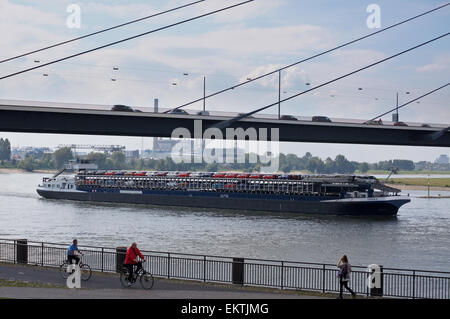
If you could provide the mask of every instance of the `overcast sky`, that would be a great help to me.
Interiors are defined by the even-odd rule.
[[[134,106],[151,107],[155,98],[159,99],[161,107],[172,107],[202,97],[203,77],[207,77],[207,93],[211,93],[315,54],[374,31],[367,26],[367,5],[376,4],[381,8],[381,28],[446,3],[433,0],[374,0],[368,1],[352,0],[340,1],[256,0],[243,6],[54,65],[0,81],[0,99],[87,103],[109,105],[121,103]],[[450,41],[447,37],[381,65],[287,102],[282,107],[282,113],[300,116],[326,115],[330,117],[368,119],[394,107],[397,91],[402,103],[448,82],[450,73]],[[184,4],[191,1],[138,1],[124,0],[76,1],[81,10],[81,28],[69,28],[67,7],[75,2],[63,0],[0,0],[0,59],[8,57]],[[306,83],[318,84],[448,32],[450,24],[450,7],[317,59],[302,64],[283,72],[282,84],[283,98],[306,89]],[[37,65],[36,60],[42,63],[129,36],[144,32],[235,3],[240,1],[208,0],[192,7],[74,43],[6,63],[0,64],[1,75]],[[307,151],[324,158],[342,154],[351,160],[372,162],[396,158],[432,161],[441,154],[450,154],[449,148],[439,148],[298,143],[281,143],[281,151],[303,155]],[[275,102],[278,94],[278,77],[271,77],[207,101],[207,108],[212,110],[244,112]],[[95,137],[68,135],[0,133],[0,137],[9,137],[13,146],[55,146],[62,143],[124,144],[131,149],[141,149],[142,138],[125,137]],[[407,122],[450,123],[450,90],[447,88],[400,111],[400,120]],[[151,147],[151,138],[144,138],[144,147]],[[200,103],[189,108],[199,110],[203,107]],[[276,107],[266,112],[276,113]],[[390,121],[391,114],[382,118]]]

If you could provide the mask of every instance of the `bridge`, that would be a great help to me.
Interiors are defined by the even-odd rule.
[[[126,112],[112,111],[111,106],[46,102],[14,101],[0,100],[0,131],[9,132],[99,135],[121,136],[158,137],[171,137],[174,130],[178,128],[186,128],[194,139],[194,129],[196,125],[201,125],[201,132],[222,122],[234,118],[237,114],[221,112],[210,112],[206,115],[193,111],[189,111],[185,114],[162,113],[149,112]],[[307,117],[299,117],[294,120],[279,120],[276,115],[266,115],[262,114],[240,120],[231,124],[229,128],[241,128],[245,130],[255,128],[259,135],[261,129],[266,129],[270,141],[271,129],[279,129],[279,142],[303,142],[357,144],[392,145],[446,147],[450,147],[450,139],[449,124],[435,124],[429,123],[425,126],[421,123],[407,123],[408,126],[394,126],[391,122],[386,122],[382,125],[366,124],[366,120],[344,119],[331,119],[333,122],[315,122]],[[227,138],[226,129],[222,129],[223,137]]]
[[[450,147],[449,123],[440,124],[402,123],[386,123],[382,125],[364,120],[344,119],[335,119],[325,122],[314,121],[310,118],[291,118],[280,120],[281,116],[259,115],[260,111],[265,110],[277,104],[271,104],[242,115],[219,112],[182,112],[181,108],[203,100],[199,99],[176,107],[179,112],[124,112],[112,111],[110,106],[103,106],[41,102],[23,102],[0,101],[0,131],[13,132],[130,136],[171,137],[174,130],[178,128],[186,128],[192,138],[199,138],[199,131],[203,134],[207,128],[220,126],[223,137],[228,138],[226,128],[254,129],[259,133],[258,140],[266,140],[264,132],[277,129],[279,134],[275,140],[283,142],[303,142],[389,145]],[[206,99],[268,76],[278,74],[278,108],[284,102],[336,82],[447,37],[450,33],[444,33],[360,68],[309,88],[293,95],[281,99],[282,71],[318,57],[335,51],[447,7],[450,2],[373,32],[264,74],[206,96],[206,77],[204,77],[203,104],[204,110]],[[9,78],[125,42],[154,33],[253,2],[255,0],[248,0],[126,38],[112,42],[41,64],[39,60],[35,60],[39,65],[1,76],[0,81]],[[199,1],[115,26],[39,49],[1,60],[0,64],[114,29],[189,6],[203,1]],[[450,85],[448,83],[400,106],[397,105],[397,109],[438,91]],[[112,70],[119,70],[116,65]],[[245,135],[237,138],[246,139]]]

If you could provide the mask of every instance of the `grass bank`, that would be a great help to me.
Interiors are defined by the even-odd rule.
[[[428,170],[408,171],[402,171],[400,170],[396,175],[450,175],[450,171],[432,171]],[[355,171],[355,174],[376,175],[388,175],[392,172],[385,170],[370,170],[365,173],[361,173],[360,171]]]
[[[26,281],[12,280],[0,279],[0,287],[20,287],[41,288],[66,288],[64,287],[59,285],[40,283],[30,282]]]
[[[450,189],[450,178],[442,178],[435,177],[431,178],[390,178],[388,182],[389,184],[396,185],[419,186],[429,187],[428,186],[428,185],[432,187],[445,187]],[[385,179],[380,179],[383,180]]]

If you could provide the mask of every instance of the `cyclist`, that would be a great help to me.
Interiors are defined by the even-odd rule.
[[[137,266],[136,270],[136,274],[141,268],[142,270],[142,262],[137,260],[138,255],[145,262],[145,258],[137,247],[137,243],[133,242],[131,246],[128,248],[125,260],[124,265],[128,270],[129,275],[128,280],[130,285],[133,278],[133,266],[135,265]]]
[[[79,254],[83,255],[81,251],[78,248],[77,243],[77,239],[75,239],[74,238],[73,243],[68,249],[67,253],[69,264],[73,264],[73,260],[75,260],[77,265],[79,263],[80,259],[75,253],[79,253]]]

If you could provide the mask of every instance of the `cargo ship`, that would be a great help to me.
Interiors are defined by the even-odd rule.
[[[139,172],[117,171],[98,171],[81,169],[71,175],[62,175],[62,171],[50,178],[43,178],[42,182],[37,188],[37,193],[44,198],[96,202],[123,203],[225,209],[252,211],[291,212],[292,213],[342,215],[396,215],[400,207],[410,201],[409,197],[399,196],[400,190],[385,185],[372,176],[342,175],[290,175],[231,173],[181,172]]]

